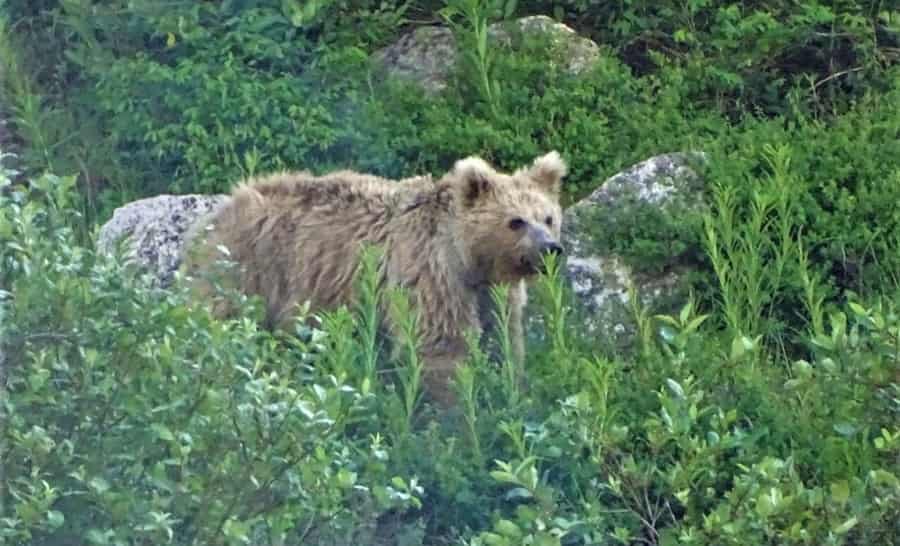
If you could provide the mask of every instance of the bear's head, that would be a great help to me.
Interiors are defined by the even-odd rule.
[[[564,251],[560,242],[562,214],[559,198],[561,181],[568,168],[558,153],[554,151],[535,159],[531,165],[517,170],[511,174],[498,172],[477,156],[459,160],[443,179],[452,189],[454,208],[454,236],[459,249],[470,270],[478,275],[480,280],[494,283],[511,282],[532,277],[541,271],[544,255],[549,253],[560,254]]]

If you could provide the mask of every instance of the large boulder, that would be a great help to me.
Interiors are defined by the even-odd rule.
[[[116,209],[111,219],[101,228],[97,244],[98,250],[105,253],[112,253],[123,243],[126,259],[144,273],[149,273],[155,285],[162,287],[170,285],[179,266],[186,233],[193,223],[229,198],[224,195],[160,195],[128,203]]]
[[[633,286],[642,306],[657,310],[668,310],[681,304],[685,295],[686,275],[691,269],[677,254],[656,256],[654,267],[637,269],[628,264],[628,260],[610,250],[609,234],[628,231],[628,224],[647,218],[646,209],[660,215],[673,215],[676,222],[691,212],[702,212],[705,206],[702,196],[703,183],[693,165],[704,159],[702,154],[673,153],[653,157],[609,178],[590,195],[566,209],[564,216],[563,242],[567,250],[566,273],[574,298],[576,314],[585,334],[608,341],[619,348],[633,339],[635,325],[628,288]]]
[[[426,92],[437,93],[446,87],[451,71],[458,58],[458,50],[455,36],[449,28],[442,26],[427,26],[418,28],[400,38],[397,42],[376,52],[373,58],[382,75],[402,78],[418,83]],[[490,38],[497,44],[508,45],[512,43],[512,30],[520,32],[526,37],[540,35],[548,36],[552,43],[559,47],[559,61],[564,63],[567,71],[574,74],[579,73],[593,65],[600,55],[600,49],[596,43],[579,35],[569,27],[546,16],[537,15],[491,25],[488,30]]]

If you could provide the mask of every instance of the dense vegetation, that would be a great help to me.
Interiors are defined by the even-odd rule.
[[[1,53],[5,113],[12,118],[18,172],[0,179],[0,337],[3,359],[0,405],[0,536],[8,544],[703,544],[893,544],[900,541],[900,102],[900,14],[891,2],[552,1],[246,0],[5,0]],[[709,213],[692,217],[597,219],[612,249],[640,268],[675,248],[699,267],[695,298],[671,316],[635,307],[640,339],[633,352],[612,354],[568,324],[568,295],[554,269],[535,291],[545,330],[530,345],[523,391],[510,361],[492,362],[477,349],[459,377],[460,409],[442,414],[421,403],[414,352],[390,363],[374,340],[375,292],[365,272],[359,278],[363,304],[324,316],[319,329],[274,334],[260,329],[254,300],[241,320],[219,321],[188,305],[180,289],[158,290],[92,250],[92,229],[124,201],[163,192],[223,192],[237,177],[278,168],[357,168],[391,176],[441,171],[462,155],[477,153],[507,169],[555,147],[573,167],[565,188],[567,202],[583,196],[610,174],[659,152],[704,150]],[[444,93],[429,97],[407,83],[377,79],[369,55],[418,25],[448,22],[463,44],[475,41],[481,22],[538,13],[551,15],[601,44],[601,58],[588,72],[572,76],[551,62],[553,51],[539,39],[463,57]],[[391,310],[407,320],[406,349],[415,344],[415,316],[393,292]]]

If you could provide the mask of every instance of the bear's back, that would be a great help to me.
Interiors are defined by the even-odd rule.
[[[339,171],[321,176],[316,176],[304,171],[292,173],[280,173],[242,183],[233,192],[234,198],[239,198],[243,192],[253,192],[266,201],[268,206],[292,208],[331,205],[346,206],[360,203],[383,204],[401,189],[401,184],[371,175],[365,175],[350,171]]]
[[[365,244],[383,245],[396,227],[390,225],[395,216],[432,187],[430,177],[419,177],[396,181],[349,171],[338,171],[322,176],[314,176],[307,172],[280,173],[244,182],[234,189],[231,200],[212,219],[211,245],[225,245],[232,259],[241,266],[240,285],[244,292],[262,296],[267,304],[269,321],[275,324],[288,320],[296,304],[309,300],[313,309],[332,308],[350,299],[360,248]]]

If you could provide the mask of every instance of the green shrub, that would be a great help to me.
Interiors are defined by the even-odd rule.
[[[266,0],[213,4],[144,0],[140,2],[117,1],[97,5],[90,1],[34,4],[11,1],[9,27],[4,29],[26,57],[46,60],[46,65],[30,67],[48,102],[60,106],[58,114],[40,119],[40,130],[55,159],[54,168],[80,173],[85,193],[91,196],[90,218],[109,215],[111,206],[132,198],[167,191],[222,191],[238,178],[256,171],[301,166],[324,168],[344,165],[354,151],[340,152],[342,110],[356,108],[343,91],[345,76],[333,77],[313,66],[322,62],[353,74],[359,71],[367,51],[383,43],[402,19],[406,3],[354,2],[350,11],[344,1],[305,2]],[[38,171],[49,168],[45,155],[27,155],[28,166]],[[358,89],[365,79],[354,76]]]
[[[897,251],[900,216],[892,204],[900,195],[896,181],[900,169],[900,92],[899,79],[889,93],[882,95],[872,94],[846,113],[826,121],[811,120],[803,116],[776,119],[771,121],[747,120],[742,131],[709,147],[718,159],[711,162],[710,180],[734,189],[738,203],[748,204],[759,186],[751,180],[771,171],[766,162],[765,147],[790,147],[790,186],[784,189],[793,194],[796,205],[790,212],[808,245],[812,262],[824,272],[838,290],[848,289],[864,293],[896,278],[900,256]]]
[[[783,114],[788,112],[787,94],[799,85],[804,88],[803,101],[811,109],[821,111],[842,110],[849,102],[890,83],[889,66],[896,66],[900,42],[899,13],[890,3],[845,1],[826,4],[811,1],[785,2],[766,0],[746,2],[692,0],[685,2],[665,0],[631,0],[624,2],[596,2],[588,0],[522,2],[522,10],[529,13],[552,13],[602,44],[610,44],[627,64],[641,74],[652,73],[672,63],[683,67],[692,102],[740,116],[742,112],[761,110],[769,114]]]
[[[240,175],[287,166],[312,168],[357,167],[393,175],[416,169],[440,170],[460,154],[475,150],[508,162],[531,154],[534,148],[553,144],[571,151],[575,193],[580,195],[600,182],[598,177],[653,153],[683,149],[721,123],[712,112],[725,113],[734,121],[761,105],[771,114],[791,114],[790,93],[797,90],[804,103],[827,104],[829,113],[839,113],[868,90],[883,91],[895,82],[896,12],[849,1],[831,8],[805,3],[787,6],[762,1],[743,7],[728,3],[629,2],[609,6],[586,2],[478,2],[470,20],[495,3],[504,15],[553,11],[626,59],[626,66],[607,57],[596,75],[581,83],[569,82],[547,66],[547,51],[541,44],[513,57],[490,50],[490,73],[479,74],[477,61],[451,90],[460,92],[443,107],[411,91],[412,98],[397,98],[393,89],[373,92],[368,83],[366,56],[395,37],[407,15],[421,22],[437,19],[435,2],[354,2],[351,10],[344,1],[286,2],[262,0],[208,4],[146,0],[137,3],[45,2],[37,4],[9,0],[18,43],[34,57],[48,60],[39,66],[38,80],[54,104],[65,104],[67,113],[43,121],[63,169],[81,173],[97,204],[165,191],[221,191]],[[654,52],[652,71],[635,66],[632,48]],[[478,97],[499,83],[487,111],[480,108]],[[805,77],[813,72],[818,84],[811,92]]]
[[[558,148],[572,167],[563,185],[567,202],[585,195],[605,178],[632,164],[658,153],[699,146],[709,132],[725,130],[722,120],[713,114],[695,112],[684,100],[679,86],[635,79],[621,63],[609,56],[601,56],[595,67],[580,77],[567,74],[558,64],[549,62],[553,54],[542,40],[525,42],[518,51],[500,50],[494,61],[493,76],[500,84],[495,107],[489,107],[466,92],[466,74],[457,74],[451,89],[443,97],[425,98],[416,90],[390,86],[383,99],[372,103],[365,116],[367,123],[363,132],[377,153],[364,153],[373,169],[379,157],[400,156],[408,166],[405,170],[441,172],[459,158],[469,154],[478,154],[506,169],[516,168],[546,150]],[[697,132],[697,126],[715,128]]]
[[[10,544],[170,542],[216,544],[337,543],[598,544],[646,542],[661,544],[833,544],[890,543],[900,530],[900,487],[895,464],[900,452],[898,364],[900,325],[897,295],[853,302],[831,313],[816,307],[820,292],[813,282],[805,315],[810,327],[797,335],[808,356],[797,360],[755,339],[717,327],[726,320],[717,308],[702,316],[691,303],[675,316],[645,317],[642,350],[632,357],[604,357],[585,343],[568,316],[557,263],[537,284],[536,297],[548,334],[532,342],[526,367],[528,389],[518,390],[516,374],[476,350],[458,377],[462,410],[438,416],[417,400],[415,359],[390,362],[371,341],[375,285],[363,275],[360,307],[327,313],[319,328],[272,334],[256,326],[262,310],[248,299],[242,319],[218,321],[190,305],[180,290],[153,290],[117,263],[74,243],[71,228],[74,179],[46,176],[33,180],[27,190],[4,191],[0,215],[1,345],[5,356],[0,463],[4,472],[0,534]],[[415,322],[409,321],[403,345],[414,347]],[[803,254],[791,253],[790,268],[802,269]],[[728,221],[716,214],[710,224],[721,233]],[[773,163],[777,181],[784,166],[783,157]],[[722,255],[729,268],[739,266],[733,254]],[[397,299],[392,311],[412,318]]]
[[[0,534],[10,544],[106,543],[519,544],[888,544],[900,533],[898,337],[900,82],[896,65],[897,15],[887,3],[629,2],[492,2],[516,15],[553,12],[602,44],[598,64],[576,78],[551,63],[553,50],[540,38],[486,51],[454,72],[446,93],[432,97],[399,82],[371,83],[367,57],[409,24],[435,23],[440,2],[244,0],[223,2],[6,0],[9,17],[0,46],[6,90],[31,182],[14,188],[0,182],[0,340],[3,354]],[[552,147],[560,150],[573,168],[563,192],[570,203],[622,168],[661,152],[704,150],[708,217],[645,211],[625,218],[598,219],[598,239],[639,269],[652,269],[672,251],[701,266],[696,300],[671,317],[639,310],[639,352],[613,355],[574,323],[555,269],[534,290],[544,329],[530,340],[524,388],[508,358],[495,363],[477,347],[459,375],[460,410],[437,416],[419,395],[414,319],[398,298],[392,309],[407,320],[400,362],[380,351],[375,284],[361,278],[362,304],[323,315],[319,328],[275,334],[258,329],[256,301],[239,320],[215,321],[176,290],[152,290],[115,261],[91,252],[90,229],[125,199],[168,191],[224,191],[238,177],[273,169],[350,167],[395,177],[426,171],[440,173],[465,154],[480,154],[503,168],[514,168]],[[36,175],[48,169],[79,177]],[[456,32],[471,32],[470,16]]]
[[[74,180],[46,176],[34,181],[33,191],[1,197],[0,236],[2,243],[2,348],[5,355],[2,412],[4,425],[0,458],[4,472],[0,529],[5,544],[114,544],[161,542],[216,544],[353,543],[370,541],[382,515],[417,506],[417,484],[389,474],[390,462],[381,438],[360,432],[371,428],[373,399],[315,366],[323,332],[309,331],[304,338],[279,339],[257,327],[258,312],[247,302],[248,314],[237,321],[215,322],[203,310],[186,308],[183,294],[154,292],[115,261],[77,246],[61,220],[72,212],[65,203]]]

